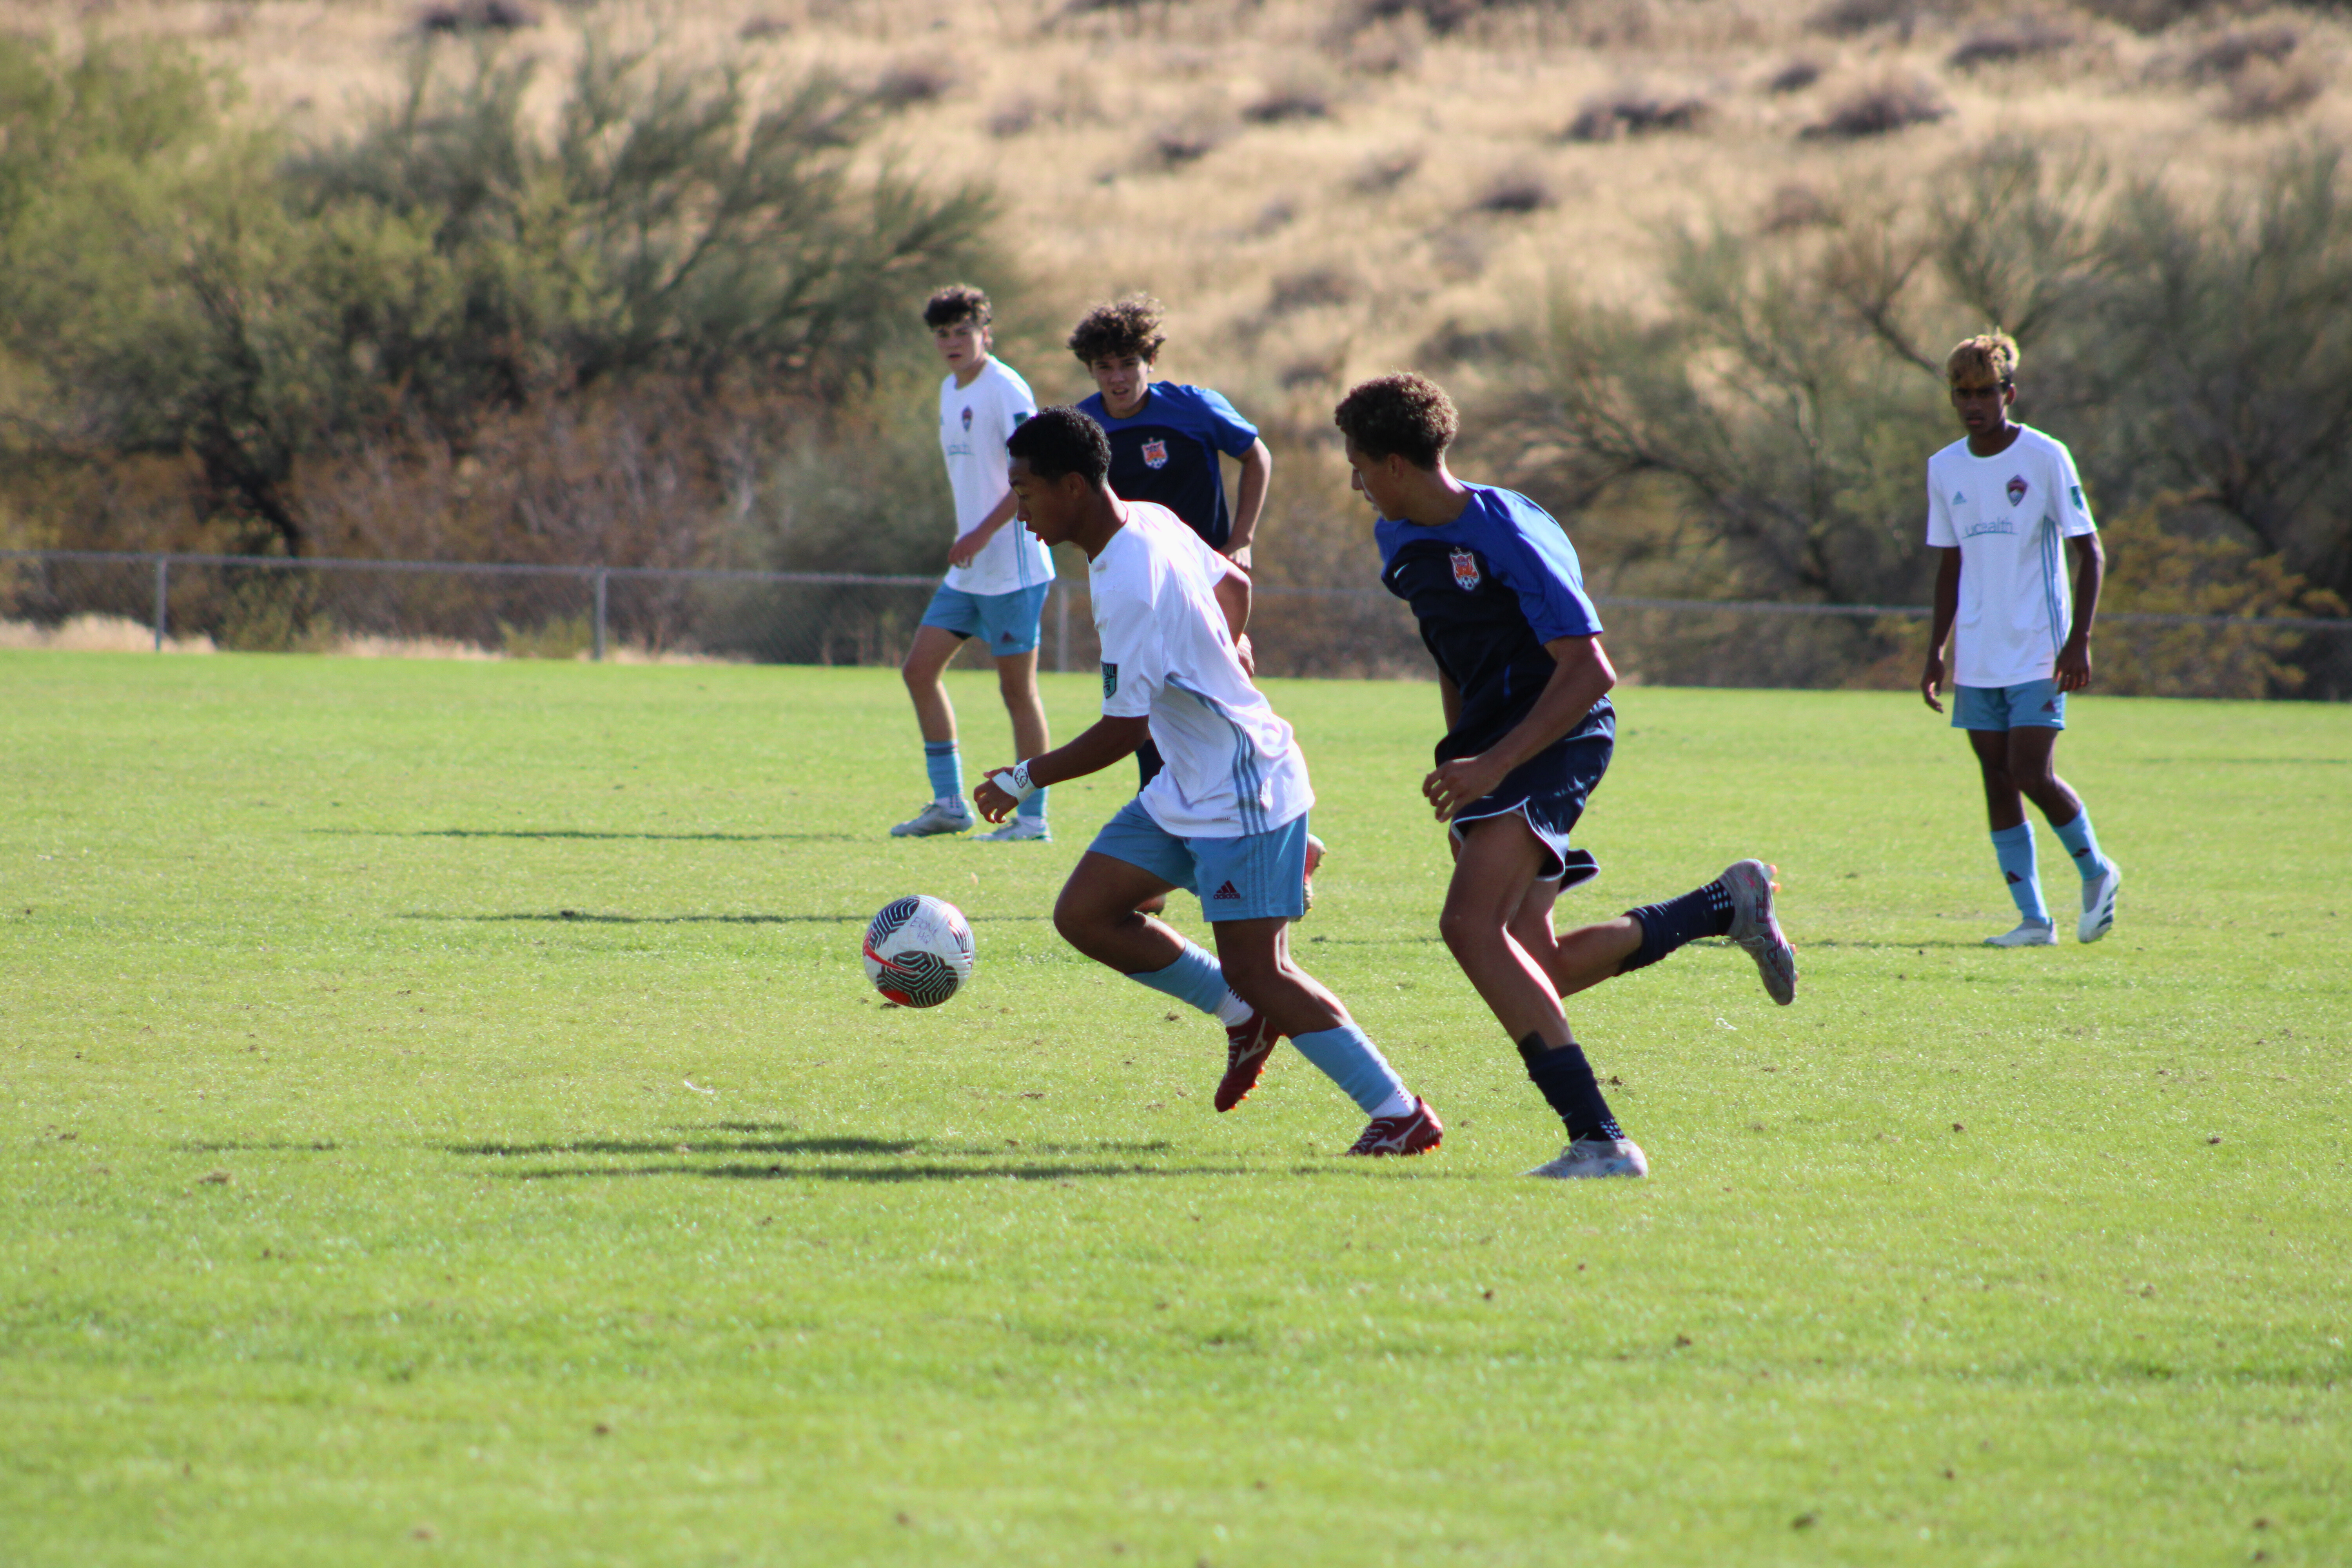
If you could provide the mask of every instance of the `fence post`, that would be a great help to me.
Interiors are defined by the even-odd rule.
[[[1068,673],[1068,627],[1069,595],[1066,582],[1057,576],[1054,591],[1056,605],[1056,647],[1055,668],[1058,673]]]
[[[169,556],[159,552],[155,559],[153,627],[153,646],[156,652],[163,652],[167,629],[167,605]]]
[[[595,571],[594,579],[593,646],[593,661],[602,662],[605,656],[608,569],[600,565]]]

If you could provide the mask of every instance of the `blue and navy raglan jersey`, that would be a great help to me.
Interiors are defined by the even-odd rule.
[[[1076,406],[1104,427],[1111,445],[1110,489],[1123,499],[1150,501],[1171,509],[1214,550],[1223,551],[1232,530],[1218,454],[1244,458],[1258,440],[1257,428],[1241,417],[1223,395],[1206,388],[1171,383],[1152,383],[1141,407],[1129,419],[1110,417],[1099,393],[1086,397]]]
[[[1544,645],[1561,637],[1598,635],[1602,626],[1584,589],[1577,553],[1556,521],[1528,499],[1500,488],[1471,485],[1469,502],[1456,520],[1438,528],[1381,518],[1375,526],[1384,585],[1409,603],[1438,668],[1462,695],[1459,721],[1435,749],[1438,763],[1485,752],[1527,717],[1557,666]],[[1613,731],[1613,708],[1604,697],[1563,740]]]

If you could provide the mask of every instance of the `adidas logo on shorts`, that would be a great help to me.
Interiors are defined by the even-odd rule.
[[[1231,881],[1227,879],[1212,896],[1212,900],[1238,900],[1241,897]]]

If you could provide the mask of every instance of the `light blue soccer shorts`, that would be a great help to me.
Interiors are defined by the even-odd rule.
[[[1211,922],[1268,918],[1300,919],[1306,911],[1304,886],[1309,817],[1304,813],[1281,827],[1235,837],[1181,837],[1160,827],[1138,798],[1129,800],[1097,833],[1089,850],[1131,864],[1200,898],[1204,919]]]
[[[962,638],[980,637],[990,654],[1016,655],[1034,650],[1039,642],[1042,608],[1052,585],[1051,581],[1000,595],[975,595],[942,584],[932,598],[920,624],[941,627]]]
[[[2042,679],[2008,687],[1991,688],[1955,686],[1952,727],[1972,731],[2002,731],[2023,727],[2045,727],[2063,731],[2066,697],[2053,679]]]

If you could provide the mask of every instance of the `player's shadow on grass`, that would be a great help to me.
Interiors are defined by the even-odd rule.
[[[412,920],[478,923],[530,922],[589,924],[696,923],[770,924],[802,923],[865,924],[873,917],[867,915],[694,914],[640,916],[562,910],[551,911],[520,911],[478,914],[460,914],[405,911],[394,917]]]
[[[1003,1149],[974,1146],[934,1148],[927,1139],[882,1139],[853,1136],[760,1140],[716,1139],[679,1142],[585,1140],[560,1142],[464,1144],[447,1147],[450,1153],[485,1158],[537,1160],[551,1156],[668,1157],[657,1163],[554,1165],[499,1173],[518,1181],[676,1176],[726,1180],[800,1180],[891,1183],[1001,1179],[1047,1181],[1096,1177],[1216,1175],[1248,1173],[1250,1167],[1192,1165],[1176,1168],[1136,1162],[1132,1156],[1168,1153],[1173,1147],[1169,1142],[1038,1144],[1010,1159]],[[889,1163],[868,1164],[801,1163],[807,1157],[897,1157]],[[761,1124],[722,1124],[730,1131],[765,1131]],[[695,1155],[725,1157],[721,1164],[690,1163]],[[1104,1159],[1104,1155],[1129,1155],[1125,1163]],[[1093,1156],[1065,1161],[1050,1156]],[[929,1158],[906,1159],[928,1152]]]
[[[1912,940],[1809,940],[1803,944],[1805,950],[1845,949],[1898,951],[1905,950],[1918,951],[1933,949],[1971,950],[1986,946],[1982,938],[1927,938]]]
[[[565,829],[444,829],[389,830],[335,827],[309,828],[312,834],[338,836],[527,839],[531,840],[647,840],[675,842],[755,843],[759,842],[858,841],[870,836],[848,832],[801,831],[760,833],[716,832],[657,832]]]

